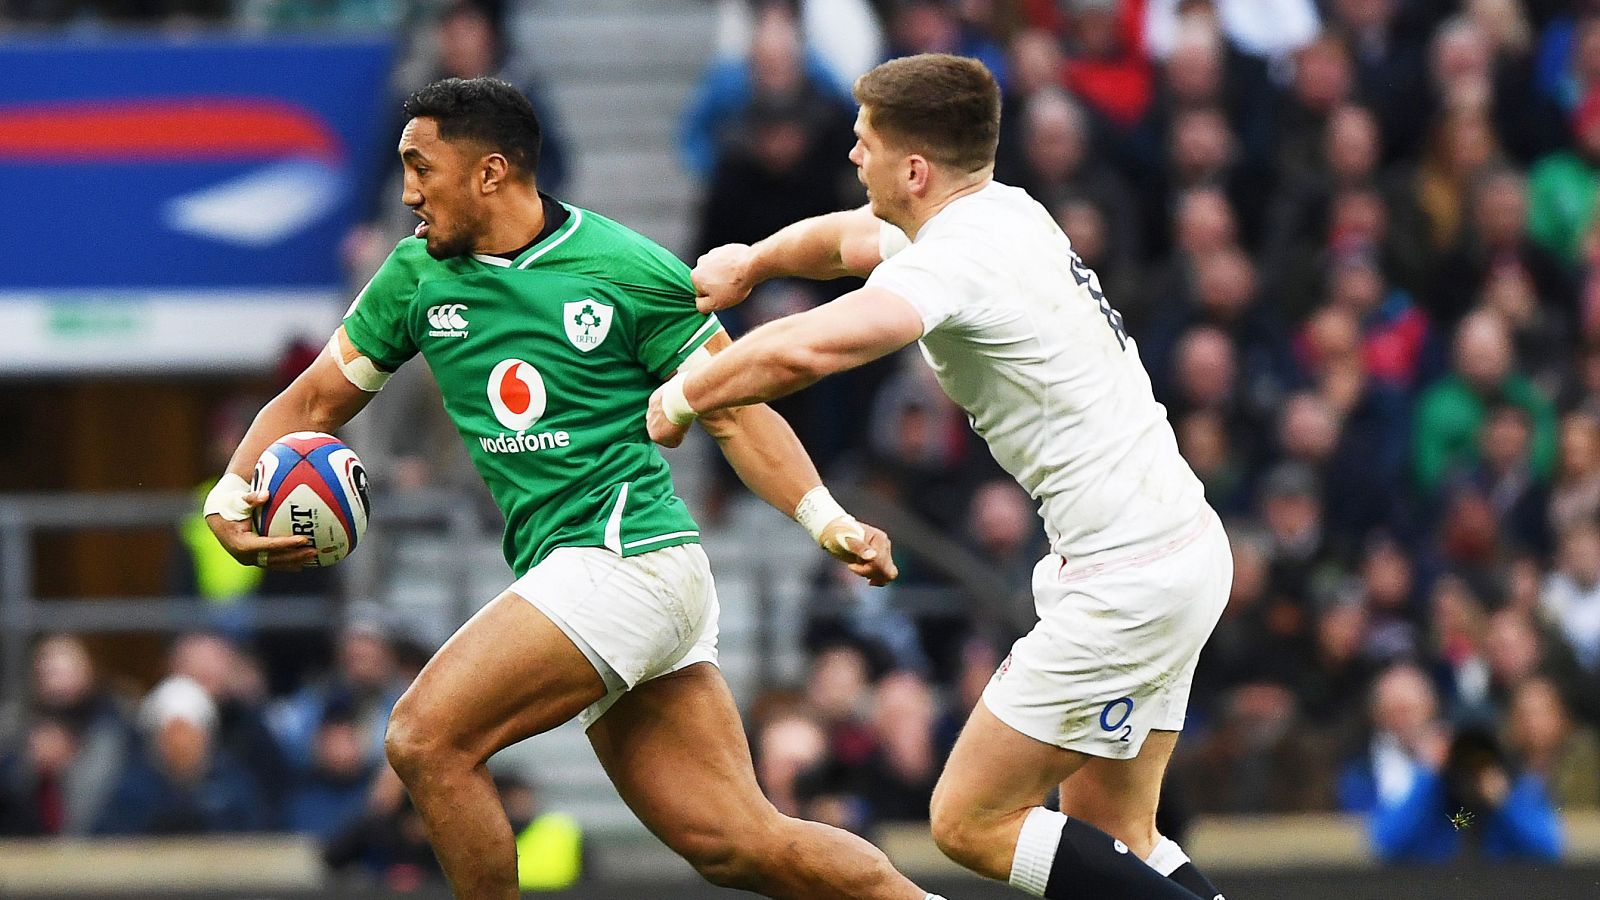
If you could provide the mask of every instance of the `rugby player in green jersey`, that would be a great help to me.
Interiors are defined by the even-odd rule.
[[[646,401],[664,380],[731,343],[714,318],[698,312],[688,269],[658,245],[592,212],[562,204],[536,190],[539,124],[526,98],[502,81],[481,79],[440,81],[411,96],[399,149],[405,171],[403,200],[423,222],[397,247],[350,308],[324,354],[258,415],[205,509],[218,539],[240,562],[293,570],[309,562],[311,553],[297,538],[266,538],[252,532],[248,512],[265,499],[245,482],[260,451],[286,432],[336,430],[362,409],[394,369],[419,352],[426,358],[469,453],[505,516],[504,552],[517,580],[467,622],[430,661],[393,711],[386,742],[388,757],[416,804],[456,896],[484,900],[518,897],[514,838],[484,763],[499,749],[578,717],[618,791],[647,826],[712,882],[785,898],[926,899],[875,847],[844,831],[779,815],[758,789],[744,730],[716,662],[717,598],[698,532],[645,428]],[[800,520],[828,552],[877,585],[897,575],[885,534],[850,517],[828,495],[802,446],[782,418],[758,405],[705,421],[730,462],[754,493]]]

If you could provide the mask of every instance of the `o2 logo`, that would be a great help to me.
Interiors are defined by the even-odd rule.
[[[1135,705],[1132,697],[1124,697],[1110,702],[1103,708],[1099,718],[1100,725],[1103,731],[1114,732],[1121,730],[1121,734],[1116,736],[1115,740],[1126,743],[1130,742],[1132,726],[1127,724]]]

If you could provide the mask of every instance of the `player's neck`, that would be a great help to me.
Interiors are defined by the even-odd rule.
[[[485,255],[504,254],[526,246],[544,229],[545,215],[543,204],[536,188],[531,185],[524,189],[515,189],[505,197],[501,206],[490,214],[490,227],[476,243],[472,252]]]
[[[962,180],[934,186],[924,198],[913,198],[905,222],[892,222],[914,240],[926,223],[954,201],[982,190],[992,182],[992,167]]]

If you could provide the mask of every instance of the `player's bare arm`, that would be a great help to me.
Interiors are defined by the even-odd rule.
[[[652,395],[647,421],[652,439],[669,447],[679,444],[693,418],[727,408],[765,402],[796,392],[831,374],[854,368],[898,350],[922,337],[922,318],[907,300],[883,288],[865,287],[819,307],[763,325],[732,344],[705,365],[675,376]]]
[[[697,304],[702,313],[724,309],[741,303],[756,285],[775,278],[790,277],[824,280],[849,276],[866,277],[882,260],[879,245],[881,223],[867,206],[806,219],[786,227],[754,245],[730,244],[717,247],[700,257],[691,275],[698,295]]]
[[[256,459],[273,441],[286,434],[298,431],[332,432],[343,426],[367,404],[384,377],[352,346],[341,325],[326,349],[294,382],[261,409],[231,459],[222,480],[206,502],[206,521],[219,542],[239,562],[275,570],[299,571],[316,556],[308,538],[301,536],[267,537],[255,533],[250,512],[267,500],[265,491],[249,492],[249,482]],[[352,379],[367,377],[369,390],[361,389]]]
[[[719,411],[701,419],[706,431],[717,441],[724,456],[750,490],[778,510],[794,517],[811,496],[813,506],[823,483],[809,455],[785,419],[762,403]],[[824,511],[816,538],[823,549],[874,585],[884,585],[898,576],[888,536],[877,528],[841,514],[827,519]],[[712,361],[734,343],[721,331],[704,346]]]

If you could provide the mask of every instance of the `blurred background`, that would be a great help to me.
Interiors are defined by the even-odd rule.
[[[380,747],[388,709],[436,647],[511,577],[499,554],[499,522],[418,358],[343,435],[369,464],[375,519],[361,550],[336,568],[287,577],[239,567],[216,548],[196,509],[256,410],[314,357],[358,288],[411,226],[394,157],[404,95],[437,77],[497,74],[529,93],[547,129],[540,187],[638,229],[683,257],[864,200],[849,162],[852,79],[890,56],[936,50],[980,57],[999,76],[1006,100],[997,178],[1026,188],[1054,213],[1125,318],[1184,451],[1229,527],[1237,570],[1232,599],[1197,673],[1188,726],[1164,796],[1163,823],[1235,898],[1600,896],[1600,3],[1595,0],[132,0],[0,0],[0,194],[6,207],[0,290],[0,887],[5,896],[445,896],[437,866]],[[785,517],[754,502],[704,439],[670,454],[680,489],[702,521],[723,604],[721,662],[742,705],[762,787],[782,810],[865,833],[951,898],[1011,896],[954,875],[927,838],[927,798],[959,726],[1011,641],[1031,627],[1030,566],[1047,549],[1032,503],[998,468],[911,350],[779,402],[847,506],[892,532],[904,575],[892,588],[870,591],[830,564]],[[571,725],[508,750],[492,761],[522,848],[524,886],[594,898],[716,895],[647,834],[618,799]],[[841,283],[770,283],[722,319],[735,334],[850,290]]]

